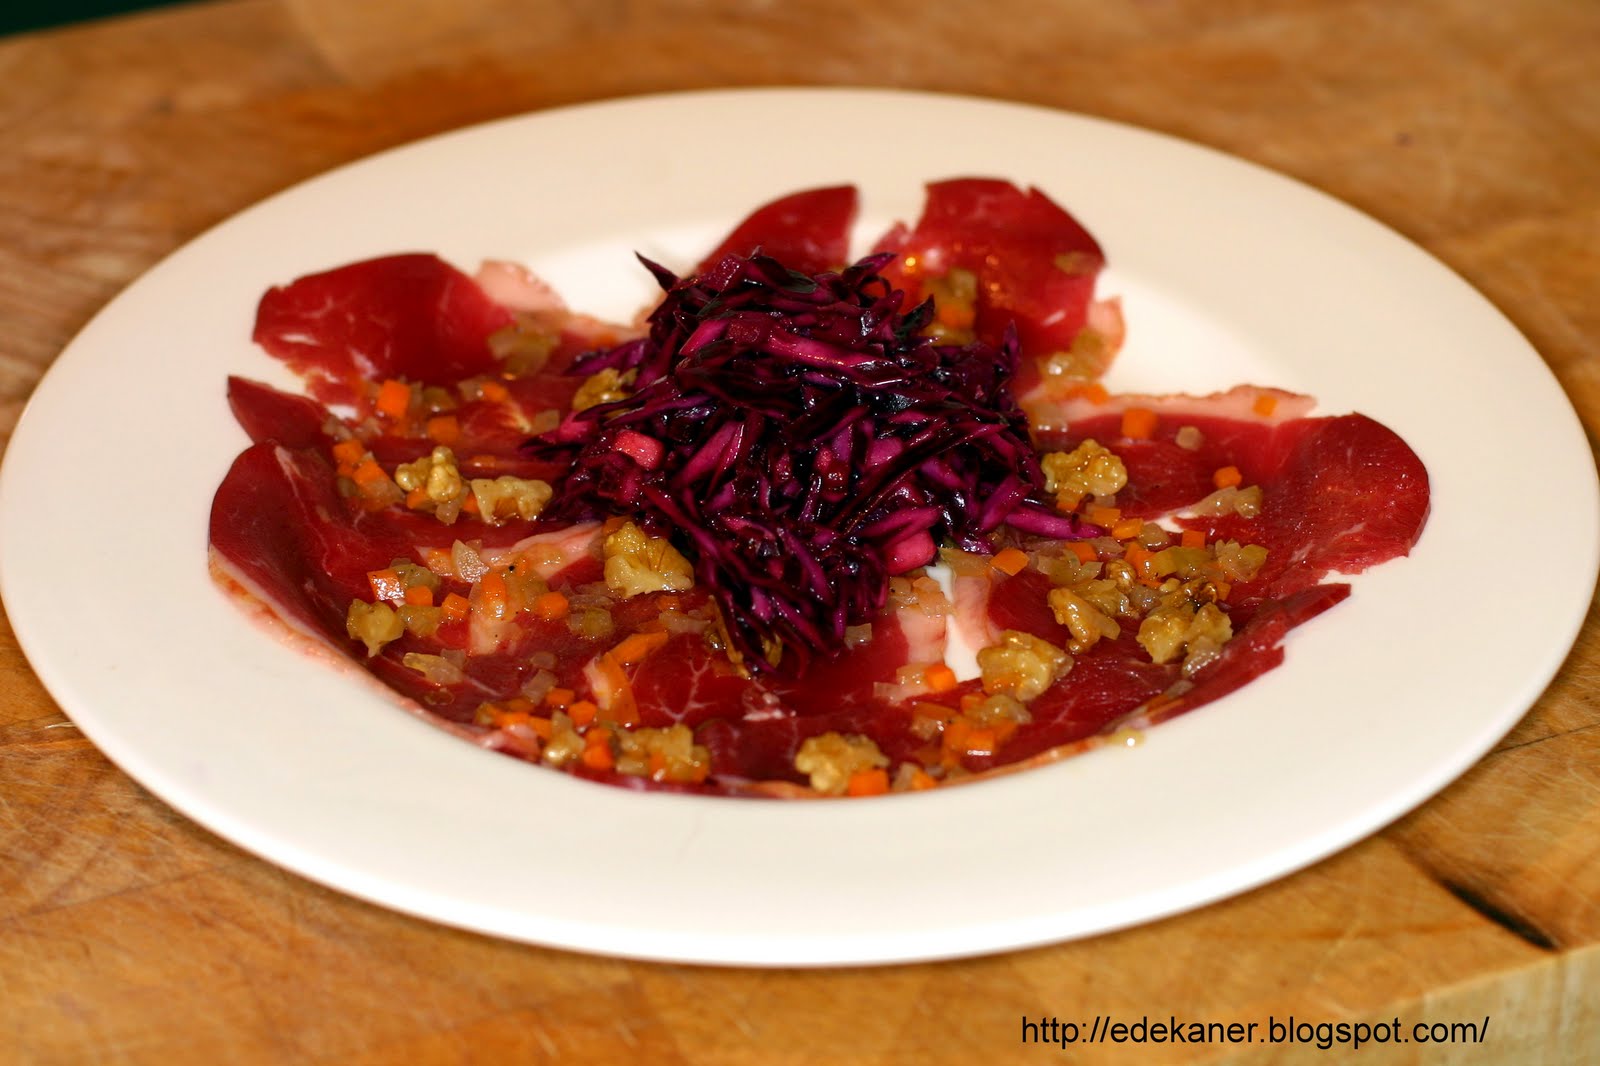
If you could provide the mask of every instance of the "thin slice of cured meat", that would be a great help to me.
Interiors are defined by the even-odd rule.
[[[409,556],[415,547],[410,538],[381,523],[365,529],[350,516],[327,463],[310,452],[266,443],[252,446],[240,454],[219,487],[213,500],[209,531],[214,560],[220,559],[230,577],[304,634],[319,636],[340,649],[348,646],[342,620],[352,598],[370,598],[365,573],[398,556]]]
[[[396,378],[442,386],[497,368],[488,340],[492,334],[513,324],[512,312],[492,301],[471,278],[432,254],[405,254],[372,259],[309,276],[267,291],[259,304],[253,337],[258,344],[305,376],[314,395],[330,403],[354,403],[366,383]]]
[[[728,255],[749,256],[758,252],[781,261],[792,270],[811,275],[846,266],[849,254],[849,235],[858,207],[858,194],[853,184],[800,191],[762,206],[746,218],[697,266],[695,273],[706,272]]]
[[[263,383],[231,375],[227,383],[227,395],[229,406],[237,421],[254,443],[273,441],[293,449],[320,447],[333,443],[330,422],[331,414],[325,406],[306,396],[285,392]]]
[[[559,464],[525,458],[520,449],[530,412],[544,395],[538,382],[508,383],[506,400],[477,399],[451,411],[460,432],[451,439],[462,474],[468,477],[497,477],[503,475],[550,480],[565,471]],[[288,393],[249,379],[229,377],[227,399],[238,422],[254,443],[273,442],[292,449],[330,447],[338,438],[339,419],[327,407],[306,396]],[[379,462],[389,469],[429,453],[439,443],[416,427],[401,433],[358,434]]]
[[[876,250],[898,252],[900,257],[883,272],[892,284],[905,289],[911,302],[924,297],[926,280],[959,268],[977,276],[975,332],[985,342],[998,345],[1014,325],[1024,359],[1014,388],[1019,394],[1028,392],[1039,380],[1038,358],[1069,349],[1088,321],[1097,277],[1106,261],[1099,244],[1079,222],[1037,188],[1022,189],[1004,180],[970,178],[929,183],[924,213],[913,228],[898,225],[877,242]]]
[[[1119,509],[1126,515],[1149,518],[1198,503],[1214,490],[1213,473],[1230,465],[1239,471],[1244,486],[1260,485],[1263,503],[1258,517],[1198,516],[1180,520],[1183,527],[1204,530],[1209,541],[1227,538],[1268,548],[1266,565],[1240,597],[1286,594],[1316,584],[1327,572],[1355,573],[1408,552],[1420,536],[1429,511],[1429,482],[1424,464],[1395,432],[1363,415],[1275,420],[1216,417],[1196,404],[1181,414],[1161,417],[1153,434],[1133,441],[1123,436],[1121,414],[1108,413],[1075,421],[1067,434],[1043,436],[1041,447],[1069,449],[1084,439],[1094,439],[1120,456],[1128,471],[1129,487],[1117,496]],[[1187,426],[1198,432],[1200,441],[1189,448],[1178,443],[1178,433]]]
[[[1247,612],[1238,631],[1223,649],[1219,657],[1194,675],[1193,686],[1178,696],[1176,700],[1154,711],[1149,717],[1149,724],[1166,720],[1221,698],[1281,664],[1285,655],[1282,643],[1291,630],[1343,601],[1351,592],[1349,584],[1335,582],[1305,587],[1282,598],[1268,601]]]
[[[447,549],[457,538],[473,540],[493,559],[496,539],[507,552],[527,538],[528,528],[496,528],[465,520],[453,528],[426,516],[396,511],[371,514],[352,507],[339,493],[332,469],[315,450],[291,450],[268,442],[247,448],[236,460],[214,498],[210,524],[213,568],[241,593],[267,607],[296,632],[359,661],[382,682],[448,721],[467,722],[483,701],[514,692],[533,671],[531,653],[542,650],[566,665],[561,682],[578,683],[582,663],[605,649],[604,639],[576,637],[566,626],[524,615],[508,628],[497,647],[461,658],[461,676],[444,684],[405,664],[407,652],[435,655],[448,650],[466,650],[473,642],[467,622],[447,623],[429,640],[406,634],[372,657],[344,630],[350,602],[374,599],[367,575],[398,559],[417,560],[428,548]],[[579,556],[549,580],[553,588],[571,587],[599,577],[598,563]],[[469,594],[469,583],[448,580],[443,591]]]
[[[1175,664],[1156,664],[1137,654],[1128,641],[1098,643],[1088,654],[1078,656],[1069,674],[1029,704],[1030,721],[1020,726],[997,755],[969,756],[963,762],[969,769],[980,772],[1001,765],[1021,762],[1100,736],[1166,691],[1178,678],[1181,669]]]

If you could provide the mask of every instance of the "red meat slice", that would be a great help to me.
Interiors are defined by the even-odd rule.
[[[559,680],[576,684],[583,663],[603,649],[602,641],[574,637],[565,625],[524,616],[518,640],[498,653],[466,657],[464,681],[446,686],[431,682],[402,662],[407,651],[437,654],[445,648],[465,646],[465,626],[442,626],[436,642],[405,635],[371,658],[344,630],[350,601],[372,599],[367,572],[385,567],[395,558],[416,559],[420,549],[448,546],[457,538],[503,546],[528,534],[527,527],[490,527],[468,520],[448,527],[429,516],[392,511],[373,515],[351,509],[338,492],[333,471],[316,451],[287,449],[267,442],[247,449],[237,458],[214,498],[210,524],[213,567],[299,633],[356,659],[386,685],[448,721],[468,722],[481,702],[515,693],[534,669],[527,659],[532,650],[552,651],[566,667]],[[551,579],[554,588],[593,580],[599,575],[593,562],[583,559]],[[447,582],[447,590],[466,594],[467,584]]]
[[[454,411],[461,431],[453,447],[461,472],[468,477],[494,477],[506,475],[550,481],[563,475],[566,468],[551,462],[526,458],[519,448],[527,438],[527,417],[546,402],[546,390],[539,378],[508,381],[509,400],[500,403],[483,400],[470,401]],[[229,377],[228,400],[236,418],[255,444],[271,441],[292,449],[329,447],[336,439],[326,430],[334,416],[326,407],[307,397],[287,393],[248,379]],[[437,443],[423,435],[398,436],[386,434],[363,441],[386,469],[429,453]]]
[[[857,213],[858,197],[855,186],[845,185],[801,191],[764,205],[741,222],[721,244],[697,266],[695,273],[705,272],[727,255],[749,256],[759,249],[763,254],[778,259],[791,269],[806,274],[815,274],[845,266],[849,256],[849,231]]]
[[[1070,673],[1028,705],[1032,721],[1019,727],[996,756],[968,757],[963,761],[968,768],[977,771],[1024,760],[1050,750],[1101,734],[1170,687],[1181,674],[1178,664],[1159,665],[1149,661],[1131,641],[1102,642],[1076,659]]]
[[[1262,486],[1263,512],[1252,520],[1235,516],[1185,519],[1181,524],[1206,531],[1209,539],[1232,539],[1268,548],[1267,563],[1256,579],[1240,589],[1235,600],[1284,595],[1315,584],[1328,572],[1357,573],[1373,565],[1407,554],[1420,535],[1429,511],[1429,479],[1420,458],[1392,430],[1361,414],[1278,422],[1223,419],[1192,413],[1161,420],[1152,439],[1131,441],[1121,436],[1120,415],[1110,414],[1075,421],[1068,434],[1041,439],[1044,448],[1069,448],[1085,438],[1095,439],[1121,456],[1129,474],[1129,487],[1117,497],[1123,514],[1149,517],[1195,503],[1212,491],[1212,473],[1222,466],[1237,466],[1245,484]],[[1182,426],[1196,426],[1204,439],[1193,451],[1176,445],[1175,435]]]
[[[346,503],[338,494],[331,467],[310,451],[293,451],[267,442],[247,448],[235,461],[214,496],[209,529],[214,559],[219,556],[227,575],[303,633],[319,636],[340,649],[350,645],[342,624],[351,599],[371,597],[365,574],[413,551],[414,542],[386,525],[366,529],[349,517]]]
[[[232,414],[254,443],[274,441],[292,449],[323,447],[333,440],[326,431],[330,413],[324,406],[307,397],[284,392],[262,383],[231,375],[227,383],[227,396]]]
[[[512,323],[512,313],[491,301],[472,279],[432,254],[408,254],[372,259],[306,277],[268,291],[259,304],[253,339],[307,378],[312,393],[327,402],[350,403],[360,395],[362,383],[397,378],[444,386],[495,369],[496,363],[487,342],[490,335]]]
[[[710,718],[737,717],[757,706],[744,700],[752,688],[751,682],[737,673],[725,655],[712,652],[701,634],[682,633],[675,635],[631,671],[630,678],[634,700],[643,726],[660,727],[681,722],[693,728]]]
[[[1282,599],[1270,601],[1251,612],[1217,659],[1195,675],[1193,688],[1180,697],[1179,702],[1164,707],[1151,716],[1152,723],[1169,719],[1219,699],[1281,664],[1284,658],[1282,643],[1289,631],[1342,601],[1350,594],[1350,585],[1342,583],[1329,583],[1305,588]]]
[[[877,249],[901,253],[885,272],[891,283],[906,290],[913,303],[923,297],[923,280],[959,268],[977,275],[978,291],[975,330],[980,340],[999,345],[1010,325],[1015,325],[1024,358],[1014,387],[1019,394],[1028,392],[1038,380],[1036,358],[1068,349],[1088,320],[1096,279],[1106,260],[1099,244],[1078,221],[1035,187],[1025,191],[1003,180],[968,178],[928,184],[925,210],[914,228],[897,225],[877,243]]]

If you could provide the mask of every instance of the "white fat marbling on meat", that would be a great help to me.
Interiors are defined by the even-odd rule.
[[[485,260],[480,267],[473,279],[487,296],[496,303],[512,311],[533,312],[566,311],[566,305],[560,295],[547,283],[520,264],[497,260]]]
[[[976,659],[977,650],[994,643],[991,625],[987,622],[988,579],[982,577],[956,578],[947,565],[936,563],[926,567],[927,574],[938,582],[952,606],[943,635],[943,660],[962,682],[977,677],[981,674]],[[938,657],[928,660],[918,660],[914,654],[911,661],[938,661]]]

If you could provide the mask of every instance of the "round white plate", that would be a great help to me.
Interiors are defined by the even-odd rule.
[[[1373,221],[1306,187],[1212,151],[1103,121],[995,102],[890,92],[780,90],[649,97],[534,114],[431,139],[338,170],[265,201],[195,240],[135,282],[78,336],[39,386],[12,441],[0,486],[0,577],[15,630],[41,679],[78,725],[131,776],[207,828],[303,876],[403,911],[506,937],[628,957],[770,965],[886,962],[983,953],[1096,933],[1200,905],[1301,867],[1371,832],[1425,799],[1478,759],[1534,701],[1565,655],[1590,598],[1600,511],[1593,468],[1575,415],[1538,356],[1495,309],[1436,261]],[[578,309],[627,315],[652,289],[632,250],[685,267],[757,203],[806,186],[853,181],[864,188],[863,237],[919,212],[923,181],[969,173],[1038,184],[1098,234],[1113,264],[1101,291],[1124,294],[1130,339],[1110,382],[1116,388],[1203,391],[1249,381],[1312,393],[1326,412],[1364,411],[1401,432],[1429,466],[1434,512],[1413,554],[1358,578],[1352,599],[1291,635],[1285,666],[1225,700],[1151,731],[1145,742],[954,790],[855,802],[770,802],[638,794],[586,783],[473,748],[404,713],[360,680],[276,641],[211,584],[206,571],[206,523],[212,493],[244,441],[223,400],[227,373],[290,381],[249,339],[256,300],[270,285],[377,253],[431,249],[469,269],[482,257],[520,258],[547,275]],[[1537,542],[1572,578],[1521,588],[1517,627],[1484,624],[1475,573],[1506,544]],[[1502,507],[1528,469],[1540,470],[1539,507]]]

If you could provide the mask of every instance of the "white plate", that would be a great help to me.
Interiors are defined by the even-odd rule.
[[[1589,601],[1600,510],[1591,460],[1576,418],[1542,361],[1500,314],[1446,268],[1375,222],[1301,185],[1207,150],[1103,121],[1001,103],[886,92],[786,90],[662,96],[573,108],[488,124],[387,153],[298,186],[226,222],[162,262],[108,306],[65,351],[36,392],[12,442],[0,487],[0,576],[17,635],[46,686],[78,725],[132,777],[209,829],[304,876],[403,911],[512,938],[618,956],[771,965],[883,962],[981,953],[1091,934],[1200,905],[1303,866],[1369,833],[1425,799],[1478,759],[1534,701],[1564,656]],[[289,380],[248,341],[256,300],[269,285],[376,253],[432,249],[469,268],[489,255],[527,260],[583,309],[622,315],[651,290],[632,249],[685,265],[759,201],[809,185],[854,181],[865,189],[863,233],[918,211],[923,180],[982,173],[1038,184],[1092,227],[1114,263],[1102,291],[1125,293],[1130,335],[1113,386],[1203,390],[1249,381],[1313,393],[1329,413],[1360,409],[1399,430],[1429,466],[1434,513],[1414,553],[1358,579],[1352,599],[1290,637],[1287,664],[1230,698],[1150,732],[1147,742],[952,791],[858,802],[790,803],[643,795],[588,784],[473,748],[401,712],[363,683],[270,639],[206,577],[207,512],[213,491],[244,440],[223,402],[227,373]],[[1486,623],[1476,573],[1507,544],[1537,543],[1571,578],[1520,588],[1518,626]],[[1538,507],[1501,506],[1523,498],[1526,471],[1539,470]]]

